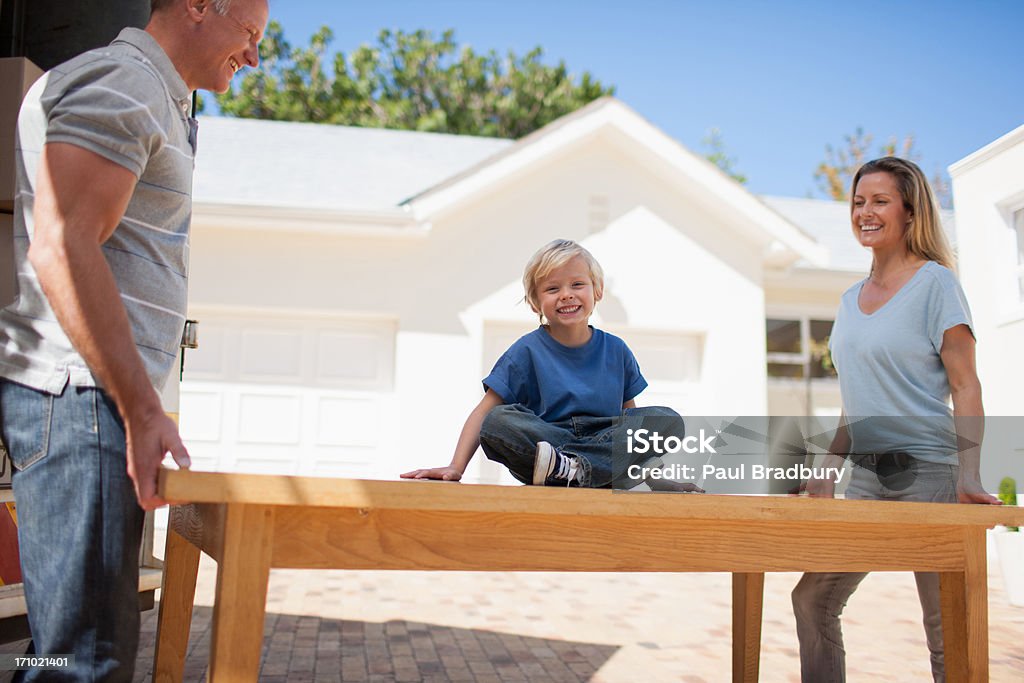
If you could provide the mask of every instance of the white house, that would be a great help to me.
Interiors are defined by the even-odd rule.
[[[958,225],[962,226],[962,241],[959,247],[961,280],[971,303],[979,343],[978,372],[984,388],[987,413],[995,415],[1024,416],[1024,391],[1020,388],[1024,377],[1024,357],[1020,354],[1024,346],[1024,125],[950,166]]]
[[[616,99],[604,98],[518,141],[371,129],[221,118],[202,119],[196,172],[190,296],[191,315],[200,321],[200,349],[187,353],[182,391],[181,424],[197,467],[250,471],[391,478],[412,467],[447,464],[463,421],[482,393],[480,380],[507,345],[538,322],[521,299],[522,266],[537,248],[557,236],[582,241],[607,271],[606,291],[593,323],[627,339],[651,385],[638,403],[671,405],[685,415],[742,415],[839,413],[838,386],[810,352],[827,337],[841,292],[863,276],[870,260],[850,234],[846,205],[827,201],[754,196],[700,156],[692,153]],[[477,457],[468,478],[497,481],[501,472]]]
[[[959,248],[961,280],[971,304],[978,345],[977,366],[983,389],[986,414],[991,416],[986,423],[985,454],[983,458],[983,479],[992,487],[1005,475],[1015,476],[1019,486],[1024,479],[1024,340],[1024,125],[950,166],[957,220],[961,236]]]

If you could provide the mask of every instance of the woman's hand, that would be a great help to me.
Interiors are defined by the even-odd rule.
[[[974,504],[1003,505],[1002,501],[984,490],[980,482],[974,478],[961,476],[958,480],[956,488],[958,503]]]
[[[846,459],[836,453],[849,453],[850,441],[845,424],[845,415],[840,417],[840,422],[829,453],[825,457],[821,465],[824,472],[838,472],[847,466]],[[800,487],[800,491],[805,492],[811,497],[833,498],[835,494],[836,481],[829,476],[821,478],[809,478]]]
[[[829,478],[812,478],[807,481],[802,489],[811,497],[833,498],[835,494],[835,482]]]

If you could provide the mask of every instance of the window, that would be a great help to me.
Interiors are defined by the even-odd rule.
[[[788,318],[770,318],[766,320],[767,368],[768,377],[797,379],[814,378],[833,378],[837,376],[828,350],[828,341],[834,321],[823,319],[815,319],[805,316]]]
[[[1016,262],[1015,275],[1017,295],[1017,301],[1024,303],[1024,207],[1013,212],[1012,217],[1012,228],[1014,232],[1016,240]]]

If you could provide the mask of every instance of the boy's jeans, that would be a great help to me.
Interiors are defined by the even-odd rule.
[[[480,431],[481,447],[488,458],[507,467],[515,478],[525,484],[531,484],[537,443],[545,440],[565,455],[578,457],[583,474],[579,484],[584,487],[605,488],[615,484],[624,489],[640,482],[627,479],[626,474],[629,465],[650,459],[651,455],[629,457],[625,450],[625,434],[627,429],[640,427],[645,418],[657,418],[663,434],[669,425],[674,435],[683,438],[683,420],[674,410],[664,407],[643,407],[626,409],[620,417],[575,417],[555,423],[547,423],[521,404],[504,404],[492,409],[485,418]]]
[[[842,683],[845,679],[845,653],[839,616],[867,573],[805,573],[793,591],[792,598],[800,648],[802,681],[817,683]],[[957,503],[956,488],[958,470],[957,466],[918,461],[913,462],[914,479],[912,486],[896,491],[886,488],[876,472],[864,466],[855,465],[846,495],[847,499],[869,499]],[[930,572],[915,572],[934,681],[940,683],[945,680],[939,580],[938,574]]]
[[[126,474],[125,432],[113,402],[99,389],[69,386],[58,397],[0,379],[0,408],[2,436],[14,463],[13,486],[18,511],[20,556],[34,653],[40,655],[75,654],[74,670],[25,671],[19,681],[132,681],[139,634],[138,562],[144,513],[137,504],[131,481]]]

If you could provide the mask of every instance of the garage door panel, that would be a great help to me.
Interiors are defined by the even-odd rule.
[[[700,349],[699,342],[692,338],[680,338],[675,345],[652,344],[643,346],[635,350],[635,354],[644,358],[644,372],[650,375],[653,380],[684,382],[696,382],[700,380]]]
[[[250,474],[276,474],[293,475],[299,473],[297,468],[298,464],[295,459],[295,451],[284,452],[279,451],[275,453],[259,452],[265,449],[254,449],[250,448],[245,450],[245,455],[236,458],[231,471]]]
[[[372,447],[378,440],[381,426],[380,405],[378,400],[335,397],[320,398],[318,402],[315,444],[319,446],[353,446]]]
[[[239,362],[239,380],[244,381],[283,381],[299,385],[302,375],[303,336],[300,332],[260,329],[249,329],[242,332],[241,338]]]
[[[219,445],[204,443],[191,442],[186,439],[186,446],[188,450],[191,462],[191,469],[199,471],[218,471],[221,462],[225,455],[225,449]]]
[[[394,346],[391,342],[393,335],[362,333],[346,333],[338,331],[321,331],[317,337],[317,349],[315,373],[318,383],[365,388],[389,388],[393,381],[390,370],[393,365]]]
[[[647,380],[653,383],[700,383],[704,341],[703,335],[696,333],[635,330],[628,328],[613,327],[608,331],[621,337],[627,344],[640,364],[641,370]]]
[[[223,395],[217,391],[195,391],[183,390],[180,394],[180,402],[179,413],[188,415],[188,418],[181,421],[181,436],[188,442],[198,441],[217,442],[222,439],[223,407]]]
[[[312,449],[310,459],[315,469],[321,469],[339,466],[364,465],[373,461],[377,455],[377,448],[373,445],[366,446],[351,446],[319,447]]]
[[[704,343],[704,336],[699,333],[678,331],[638,330],[626,327],[612,327],[609,331],[623,339],[632,351],[649,385],[636,399],[638,405],[645,406],[659,405],[671,407],[685,416],[695,410],[694,401],[701,378]]]
[[[276,395],[244,394],[239,397],[239,414],[237,438],[238,443],[255,444],[264,443],[288,445],[298,445],[300,441],[302,409],[301,397],[297,395]]]
[[[201,340],[198,348],[187,350],[185,354],[185,358],[187,377],[195,380],[210,379],[224,379],[228,374],[226,349],[228,330],[224,326],[202,323],[200,327],[200,334]]]

